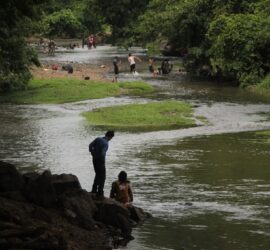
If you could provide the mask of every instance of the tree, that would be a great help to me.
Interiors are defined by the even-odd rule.
[[[102,16],[104,16],[105,22],[112,26],[112,40],[115,41],[122,38],[128,38],[126,33],[132,33],[134,27],[133,25],[136,21],[139,15],[143,13],[149,1],[147,0],[114,0],[116,1],[105,0],[101,1],[97,0],[93,0],[93,4],[98,13]]]
[[[100,31],[102,31],[102,25],[105,24],[105,18],[98,10],[96,5],[95,4],[95,0],[87,0],[86,4],[85,2],[85,7],[82,12],[81,18],[80,18],[83,25],[85,26],[89,33],[93,33],[94,34]]]
[[[258,83],[263,79],[270,69],[270,17],[265,17],[260,15],[250,14],[236,14],[238,15],[225,16],[223,15],[219,17],[211,23],[208,33],[208,37],[211,43],[211,46],[209,50],[209,54],[212,66],[215,68],[220,68],[224,73],[233,75],[242,85]]]
[[[49,36],[68,37],[73,38],[77,36],[75,35],[82,33],[83,29],[84,29],[81,23],[78,19],[70,9],[62,9],[64,10],[57,11],[52,13],[52,14],[45,16],[46,17],[42,20],[44,31],[44,33]]]
[[[36,54],[32,49],[28,47],[23,37],[31,32],[31,20],[37,18],[39,13],[39,7],[46,1],[38,0],[24,0],[26,1],[15,0],[11,1],[5,1],[1,3],[0,16],[0,91],[7,91],[18,88],[25,88],[31,76],[28,66],[34,62],[38,62]]]
[[[270,9],[269,0],[185,0],[170,0],[166,1],[158,0],[151,0],[144,14],[138,18],[137,28],[137,32],[141,41],[145,42],[150,40],[159,42],[164,40],[172,44],[177,48],[188,48],[188,56],[185,62],[188,69],[194,73],[200,73],[202,68],[205,66],[212,70],[212,75],[218,72],[227,77],[233,78],[244,84],[258,82],[269,70],[269,33],[269,19]]]

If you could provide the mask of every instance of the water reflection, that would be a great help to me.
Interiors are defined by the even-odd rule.
[[[175,145],[169,144],[155,147],[155,148],[139,154],[138,158],[142,160],[138,165],[146,164],[155,161],[155,168],[140,168],[139,172],[147,172],[145,177],[134,175],[132,179],[134,188],[145,199],[140,201],[142,205],[147,206],[155,218],[138,231],[143,246],[152,246],[152,249],[182,249],[232,249],[267,249],[270,230],[270,216],[269,207],[270,197],[268,192],[270,178],[268,169],[270,156],[269,145],[261,143],[261,139],[254,133],[227,134],[179,139]],[[138,242],[134,242],[130,244],[139,250]]]

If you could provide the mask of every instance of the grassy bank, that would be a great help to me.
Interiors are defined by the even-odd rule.
[[[0,94],[0,102],[6,102],[20,104],[28,104],[51,103],[62,103],[78,101],[90,99],[94,99],[103,98],[111,96],[115,96],[123,94],[134,95],[141,95],[155,91],[153,87],[145,83],[141,82],[135,82],[115,83],[94,81],[73,79],[63,78],[57,78],[53,79],[34,79],[30,82],[27,90],[23,91],[18,91],[7,94]]]
[[[147,131],[162,130],[183,128],[195,126],[196,125],[194,119],[192,118],[193,112],[191,105],[183,102],[173,101],[165,101],[161,102],[157,102],[145,104],[133,104],[127,105],[96,109],[90,112],[82,113],[92,125],[120,130],[137,131]]]
[[[267,143],[270,143],[270,130],[267,130],[263,131],[257,131],[256,134],[262,136],[264,141]]]
[[[269,75],[265,77],[264,80],[257,85],[253,85],[248,87],[248,90],[257,95],[261,96],[264,100],[269,101],[270,101],[270,75]]]

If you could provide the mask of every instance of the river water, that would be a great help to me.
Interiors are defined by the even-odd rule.
[[[270,129],[270,105],[249,95],[246,91],[224,84],[189,81],[175,73],[168,77],[152,78],[148,72],[146,63],[138,63],[138,69],[140,74],[137,78],[148,82],[160,89],[159,93],[146,97],[125,97],[109,98],[57,105],[0,105],[0,159],[13,163],[22,171],[50,169],[54,173],[71,173],[77,175],[83,188],[90,191],[93,178],[93,171],[88,150],[89,142],[104,133],[88,124],[82,116],[81,112],[100,107],[169,99],[189,101],[194,107],[196,116],[202,116],[209,120],[207,124],[192,128],[168,131],[132,133],[126,132],[117,132],[110,145],[107,157],[107,178],[105,188],[105,195],[109,195],[110,183],[117,178],[118,173],[122,170],[126,170],[132,183],[135,199],[134,204],[151,213],[153,217],[144,224],[134,230],[135,239],[122,249],[140,250],[171,249],[240,249],[270,249],[270,173],[269,168],[270,152],[270,140],[256,131]],[[42,58],[42,60],[51,60],[83,62],[110,65],[112,56],[119,55],[122,59],[120,80],[134,80],[133,76],[129,75],[126,60],[127,52],[108,46],[101,46],[93,51],[78,49],[70,53],[58,53],[52,58]],[[145,52],[135,48],[134,53],[143,57]]]

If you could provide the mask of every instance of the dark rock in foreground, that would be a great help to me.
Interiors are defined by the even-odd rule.
[[[58,250],[111,249],[115,248],[117,243],[127,244],[129,240],[133,238],[131,234],[133,226],[143,222],[143,221],[151,216],[139,208],[129,210],[121,204],[111,199],[96,200],[94,195],[82,189],[77,177],[71,174],[53,175],[47,170],[41,174],[35,173],[31,173],[23,174],[19,173],[13,165],[0,161],[0,249],[43,249]]]

